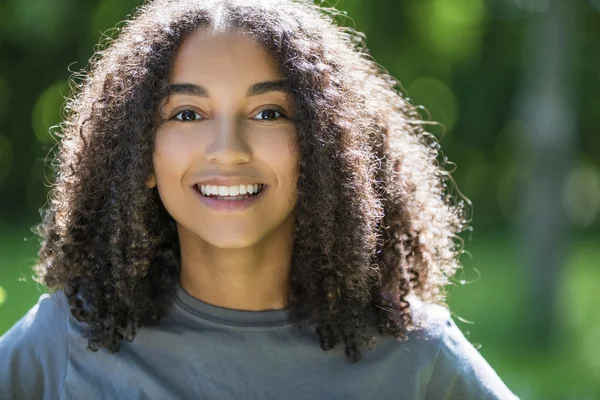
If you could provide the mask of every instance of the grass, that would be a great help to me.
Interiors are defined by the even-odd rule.
[[[0,269],[0,334],[6,331],[34,305],[41,294],[45,292],[44,288],[32,279],[32,267],[36,260],[39,243],[36,236],[28,230],[30,225],[11,226],[4,222],[0,222]]]
[[[513,391],[523,399],[566,400],[600,399],[600,314],[597,309],[600,304],[600,235],[594,234],[574,236],[564,267],[558,297],[559,325],[557,329],[559,340],[552,348],[544,350],[523,343],[522,318],[527,285],[523,280],[525,265],[518,259],[514,244],[515,240],[511,233],[478,232],[473,234],[473,242],[467,242],[466,249],[473,254],[473,259],[463,256],[465,281],[478,279],[477,269],[481,275],[477,282],[452,289],[447,302],[455,314],[475,324],[457,323],[471,342],[481,344],[480,352]]]
[[[520,339],[522,328],[519,323],[527,286],[521,278],[524,267],[517,257],[511,232],[485,232],[475,231],[472,240],[466,242],[466,249],[472,256],[465,254],[460,258],[466,268],[455,279],[475,282],[450,287],[448,301],[458,326],[492,366],[503,380],[520,399],[569,400],[585,400],[600,399],[600,319],[598,310],[600,303],[600,234],[589,234],[573,238],[563,275],[559,296],[560,341],[553,348],[543,351],[525,346]],[[37,238],[28,230],[31,225],[11,226],[0,224],[0,334],[4,332],[31,308],[44,290],[32,280],[31,266],[35,263],[38,244]],[[475,323],[460,322],[461,318]]]

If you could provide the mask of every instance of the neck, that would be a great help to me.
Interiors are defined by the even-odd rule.
[[[230,249],[216,248],[179,225],[178,227],[181,255],[181,285],[190,295],[207,303],[225,308],[255,311],[270,310],[287,308],[289,304],[289,282],[293,244],[291,229],[278,230],[263,240],[249,247]]]

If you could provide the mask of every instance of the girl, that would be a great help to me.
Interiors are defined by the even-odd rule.
[[[43,240],[36,269],[37,279],[51,290],[0,341],[0,398],[7,399],[508,399],[516,398],[455,325],[444,305],[444,287],[459,265],[460,233],[468,223],[465,204],[444,193],[450,175],[436,161],[440,147],[434,137],[423,130],[417,111],[394,89],[397,82],[374,63],[357,33],[334,25],[334,10],[318,8],[307,1],[257,0],[156,0],[140,7],[114,42],[92,59],[90,71],[68,105],[51,200],[37,231]]]

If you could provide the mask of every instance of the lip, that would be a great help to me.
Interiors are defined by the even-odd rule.
[[[220,200],[203,196],[195,184],[192,189],[201,202],[209,208],[215,211],[222,212],[238,212],[247,210],[263,197],[264,193],[269,189],[269,185],[264,185],[261,191],[256,196],[241,200]]]

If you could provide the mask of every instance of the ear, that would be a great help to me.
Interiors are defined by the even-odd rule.
[[[156,185],[156,181],[154,173],[152,173],[150,177],[146,180],[145,185],[146,187],[150,189],[155,187]]]

